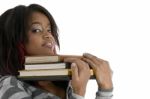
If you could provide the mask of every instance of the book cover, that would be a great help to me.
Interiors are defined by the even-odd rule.
[[[71,78],[71,74],[70,63],[63,63],[64,58],[68,57],[72,58],[70,57],[77,58],[81,58],[79,59],[83,58],[82,56],[72,55],[58,55],[56,56],[26,56],[25,59],[25,70],[19,70],[18,73],[19,71],[18,79],[25,80],[32,80],[30,81],[35,80],[70,80]],[[91,70],[91,79],[95,78],[94,73],[93,75],[93,71],[91,68],[90,72]]]
[[[70,68],[70,63],[45,63],[41,64],[42,63],[38,64],[25,64],[25,70],[35,70],[48,69],[61,69]]]
[[[49,69],[45,70],[20,70],[19,73],[20,73],[18,77],[19,79],[24,80],[70,80],[71,78],[71,69]],[[93,75],[93,70],[91,69],[90,71],[91,75],[91,79],[95,78],[94,73]]]
[[[25,64],[31,64],[44,63],[58,62],[60,62],[59,56],[26,56],[25,59]]]
[[[57,55],[55,56],[26,56],[25,59],[25,64],[32,64],[37,63],[35,64],[40,63],[46,63],[59,62],[63,62],[64,58],[68,57],[72,58],[70,57],[77,58],[82,58],[82,56],[72,55]]]

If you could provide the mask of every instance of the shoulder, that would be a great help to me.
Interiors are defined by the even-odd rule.
[[[15,76],[0,76],[0,99],[22,99],[24,97],[29,97],[29,94],[26,92],[25,91],[23,84],[24,83],[18,80],[17,79]]]
[[[0,99],[34,99],[32,98],[37,99],[49,99],[50,96],[50,99],[58,99],[54,97],[58,97],[56,96],[43,90],[32,86],[25,82],[18,80],[17,77],[13,76],[0,76]],[[40,97],[42,98],[39,98]]]
[[[23,84],[21,81],[17,80],[18,79],[14,76],[9,75],[7,76],[0,76],[0,87],[7,86],[18,86],[18,84]]]

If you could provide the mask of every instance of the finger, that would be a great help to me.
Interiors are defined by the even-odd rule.
[[[76,63],[76,65],[78,68],[80,70],[84,68],[87,68],[86,64],[87,66],[88,64],[87,63],[80,59],[74,58],[67,58],[63,61],[65,62]]]
[[[78,58],[66,58],[65,57],[64,62],[73,62]]]
[[[76,64],[74,63],[71,64],[72,75],[72,79],[73,81],[78,79],[78,75],[79,77],[78,73],[78,69]]]
[[[99,64],[102,63],[100,64],[106,63],[104,64],[108,63],[108,61],[101,59],[93,55],[88,53],[84,53],[83,55],[84,57],[89,59],[95,63],[95,64]]]
[[[83,60],[89,64],[91,68],[95,69],[96,67],[95,63],[89,59],[87,58],[83,58]]]
[[[97,58],[97,57],[93,55],[88,53],[84,53],[83,55],[84,57],[89,59],[95,63],[98,63],[99,62],[99,58]]]

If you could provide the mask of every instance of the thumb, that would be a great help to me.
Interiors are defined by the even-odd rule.
[[[78,69],[76,64],[74,63],[71,64],[72,75],[72,79],[73,81],[77,79],[78,79]]]

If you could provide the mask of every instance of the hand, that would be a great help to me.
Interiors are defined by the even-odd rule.
[[[113,88],[112,79],[112,72],[109,66],[109,63],[106,61],[96,57],[97,56],[92,55],[88,53],[84,53],[86,54],[83,54],[83,58],[84,56],[83,60],[89,64],[92,68],[95,74],[98,86],[99,86],[99,88],[106,90],[112,89]]]
[[[83,96],[85,95],[87,83],[90,77],[90,70],[89,65],[85,62],[78,58],[65,58],[64,60],[65,62],[69,62],[73,64],[71,64],[72,74],[72,78],[71,82],[73,89],[74,93],[78,94],[79,95]]]

